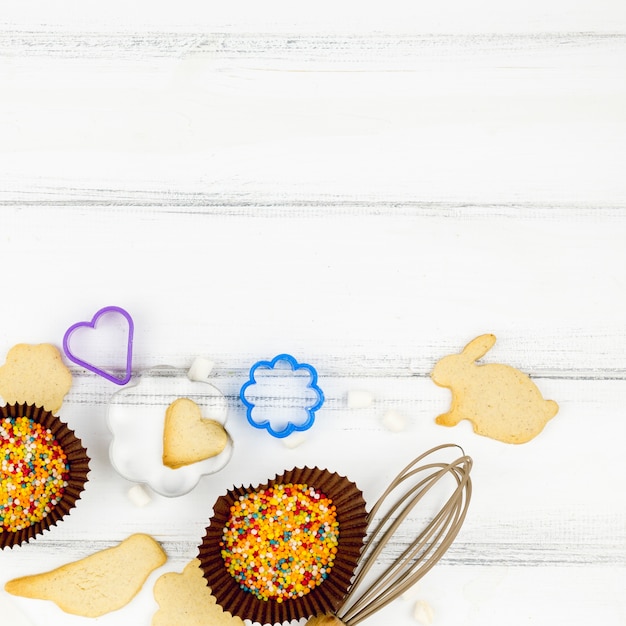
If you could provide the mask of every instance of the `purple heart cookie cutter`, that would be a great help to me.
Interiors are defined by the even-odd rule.
[[[101,309],[95,313],[90,322],[83,321],[73,324],[66,332],[63,339],[63,349],[68,359],[96,374],[101,376],[114,383],[120,385],[124,385],[130,381],[132,374],[132,352],[134,328],[134,324],[132,318],[128,312],[122,308],[117,306],[108,306]],[[81,359],[72,353],[69,344],[71,335],[77,330],[81,328],[88,328],[95,329],[100,318],[108,314],[120,315],[127,321],[128,325],[127,345],[126,354],[126,366],[124,376],[120,378],[92,364]]]

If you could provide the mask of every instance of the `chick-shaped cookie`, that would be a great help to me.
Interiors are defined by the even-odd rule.
[[[164,564],[167,558],[160,545],[150,536],[143,534],[133,534],[116,546],[95,553],[83,559],[63,566],[51,571],[15,579],[6,583],[5,590],[14,595],[36,599],[51,600],[65,612],[86,617],[98,617],[125,606],[139,591],[151,572]]]
[[[476,361],[484,356],[495,343],[496,337],[492,334],[485,334],[474,339],[465,346],[461,353],[447,356],[437,362],[430,377],[438,385],[452,390],[451,410],[435,418],[439,425],[453,426],[465,418],[471,422],[476,433],[508,443],[525,443],[540,434],[547,422],[558,413],[558,404],[552,400],[545,400],[534,382],[525,374],[510,366],[501,364],[477,364]]]
[[[55,414],[60,408],[62,403],[72,384],[72,375],[68,368],[63,364],[59,350],[51,344],[18,344],[11,348],[7,354],[5,363],[0,369],[0,395],[8,404],[21,403],[34,404]]]
[[[188,398],[178,398],[167,407],[165,418],[163,440],[163,464],[174,469],[216,456],[223,451],[228,442],[228,436],[222,425],[215,420],[203,418],[200,407],[192,400]]]
[[[233,616],[216,603],[216,598],[213,596],[201,569],[199,559],[194,559],[186,566],[181,574],[172,572],[162,575],[156,582],[154,588],[154,596],[159,606],[159,610],[153,615],[151,626],[229,626],[243,626],[244,622],[239,617]]]

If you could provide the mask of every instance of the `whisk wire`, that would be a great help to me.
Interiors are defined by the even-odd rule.
[[[374,505],[368,517],[370,525],[385,504],[390,507],[369,534],[361,560],[361,565],[348,594],[337,616],[345,626],[354,626],[388,604],[411,587],[438,562],[456,537],[465,519],[471,495],[471,485],[470,472],[472,464],[471,458],[464,454],[450,463],[436,462],[418,465],[427,457],[443,449],[457,446],[453,444],[443,444],[426,452],[415,459],[401,471]],[[356,599],[357,592],[363,581],[390,543],[392,538],[414,508],[445,476],[452,476],[456,483],[455,489],[445,503],[418,535],[403,551],[401,555]],[[389,497],[405,482],[424,472],[431,472],[411,487],[394,502],[388,504]]]

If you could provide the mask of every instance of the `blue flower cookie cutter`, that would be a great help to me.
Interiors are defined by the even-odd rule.
[[[324,401],[324,395],[322,390],[317,384],[318,377],[316,369],[308,363],[299,363],[291,354],[279,354],[271,360],[261,360],[257,362],[250,368],[249,379],[240,389],[240,399],[246,407],[246,416],[250,425],[259,429],[266,429],[269,434],[276,438],[284,438],[296,431],[306,431],[313,425],[316,411],[321,407]],[[284,427],[275,428],[269,419],[265,419],[258,421],[254,419],[254,410],[257,405],[246,397],[246,391],[252,386],[257,384],[256,373],[258,369],[274,370],[280,362],[288,364],[293,373],[303,370],[309,373],[309,380],[306,387],[312,391],[315,397],[313,404],[298,408],[306,413],[306,419],[301,423],[288,421]]]

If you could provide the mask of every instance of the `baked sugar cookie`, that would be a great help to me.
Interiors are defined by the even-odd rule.
[[[51,571],[15,579],[6,583],[5,590],[13,595],[36,599],[51,600],[65,612],[86,617],[98,617],[123,607],[139,592],[150,573],[165,563],[167,558],[160,545],[150,536],[143,534],[134,534],[116,546],[98,552],[78,561],[60,567]]]
[[[188,398],[179,398],[168,406],[165,417],[163,443],[163,464],[174,469],[216,456],[224,450],[228,441],[228,436],[222,425],[215,420],[203,418],[199,406],[192,400]]]
[[[474,339],[464,347],[461,353],[446,356],[437,362],[430,377],[438,385],[452,390],[452,400],[450,410],[436,418],[436,423],[446,426],[453,426],[465,418],[471,422],[476,433],[507,443],[524,443],[539,435],[548,421],[558,413],[558,404],[552,400],[546,400],[530,377],[511,366],[500,364],[477,364],[476,361],[484,356],[495,343],[496,337],[491,334],[485,334]]]
[[[181,574],[172,572],[162,575],[156,582],[154,588],[154,596],[160,608],[153,616],[151,626],[218,626],[243,626],[243,622],[240,618],[232,616],[218,605],[203,575],[199,559],[193,559],[184,569]]]
[[[0,395],[8,404],[21,403],[33,404],[55,414],[60,408],[62,403],[72,384],[72,375],[68,368],[63,364],[59,350],[51,344],[18,344],[11,348],[7,354],[6,361],[0,369]]]

